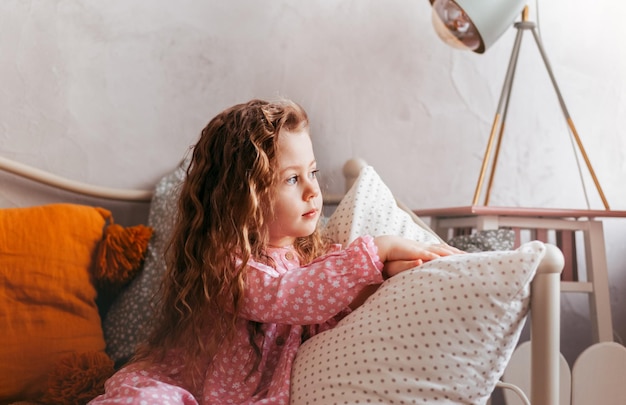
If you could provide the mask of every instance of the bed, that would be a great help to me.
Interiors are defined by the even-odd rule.
[[[392,279],[360,309],[354,312],[334,329],[309,339],[299,353],[292,376],[292,403],[296,405],[314,403],[486,403],[497,385],[525,398],[522,389],[499,381],[514,352],[521,329],[531,308],[530,390],[526,390],[532,404],[559,404],[559,278],[564,258],[556,246],[534,241],[513,251],[471,253],[458,260],[443,260]],[[87,309],[77,319],[89,325],[93,342],[80,350],[99,353],[104,359],[97,362],[95,356],[81,356],[75,339],[56,351],[41,352],[20,346],[24,352],[32,352],[29,360],[17,367],[15,357],[0,359],[0,403],[27,401],[53,403],[68,395],[80,395],[81,388],[67,386],[67,380],[101,380],[128,358],[129,351],[143,333],[142,326],[150,315],[149,292],[155,288],[157,275],[161,273],[157,258],[164,245],[175,200],[175,187],[184,176],[184,163],[163,177],[153,190],[122,190],[82,184],[0,157],[0,169],[13,175],[101,201],[150,204],[146,226],[153,234],[141,245],[135,241],[147,231],[136,226],[118,227],[115,233],[97,233],[116,224],[112,215],[105,210],[83,213],[90,218],[96,218],[88,244],[81,240],[85,258],[76,271],[87,274],[82,283],[90,284],[89,295],[81,298]],[[347,194],[325,196],[325,204],[336,207],[325,225],[338,243],[347,243],[358,234],[395,233],[410,237],[438,238],[421,219],[396,200],[373,169],[360,159],[350,159],[344,167]],[[116,236],[141,252],[141,263],[127,266],[123,279],[111,283],[111,272],[118,278],[125,260],[107,258],[106,283],[93,276],[90,261],[104,240]],[[0,300],[6,299],[12,276],[0,261]],[[0,314],[0,328],[15,320],[5,305]],[[10,386],[21,378],[17,370],[33,380],[17,389]],[[56,317],[47,328],[54,333],[65,328]],[[40,231],[41,223],[32,224],[33,239],[49,235]],[[65,218],[69,221],[81,221],[72,210]],[[28,341],[39,350],[49,345]],[[55,208],[65,210],[78,208],[71,204]],[[19,345],[23,339],[15,335],[12,344]],[[85,291],[85,284],[75,287],[80,291]],[[123,231],[132,236],[119,237]],[[59,220],[54,220],[52,226],[57,227]],[[0,356],[9,356],[6,349]]]

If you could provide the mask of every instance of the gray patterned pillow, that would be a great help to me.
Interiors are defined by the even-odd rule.
[[[108,312],[103,323],[104,336],[107,345],[106,352],[113,360],[118,365],[127,361],[133,354],[137,343],[146,336],[150,319],[153,314],[153,299],[157,291],[166,268],[163,255],[170,238],[176,215],[179,187],[186,175],[186,168],[189,162],[185,161],[175,170],[161,179],[157,185],[151,202],[148,220],[148,225],[153,228],[153,235],[148,246],[142,271],[118,296]]]
[[[512,250],[514,246],[515,232],[511,229],[501,228],[503,229],[491,230],[487,230],[479,231],[471,235],[462,235],[451,238],[448,242],[448,244],[467,252],[496,251]]]

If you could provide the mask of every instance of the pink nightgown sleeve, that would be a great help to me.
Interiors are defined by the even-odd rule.
[[[290,269],[285,272],[280,272],[273,268],[253,261],[247,270],[246,293],[241,317],[258,322],[298,325],[320,324],[328,320],[346,308],[362,288],[371,284],[379,284],[383,282],[382,270],[383,266],[378,257],[376,248],[371,237],[366,236],[358,238],[345,249],[326,254],[307,265]]]

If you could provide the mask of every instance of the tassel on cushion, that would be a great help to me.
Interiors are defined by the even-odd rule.
[[[40,402],[48,404],[83,405],[104,392],[104,382],[115,373],[113,361],[104,352],[73,353],[59,359],[53,371],[48,377],[48,388]]]
[[[132,280],[140,269],[143,262],[148,244],[153,232],[152,228],[142,225],[138,225],[130,227],[125,227],[115,224],[111,224],[105,228],[103,240],[99,244],[96,258],[95,277],[100,283],[115,288],[119,288]]]

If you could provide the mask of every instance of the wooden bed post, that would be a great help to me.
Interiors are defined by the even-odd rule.
[[[555,245],[545,244],[547,251],[539,266],[531,287],[531,404],[536,405],[559,405],[560,379],[559,375],[560,349],[560,274],[564,266],[564,258],[562,253]]]
[[[352,186],[358,177],[362,169],[368,165],[365,160],[358,158],[352,158],[347,160],[343,167],[343,173],[345,181],[345,192],[349,191]]]

